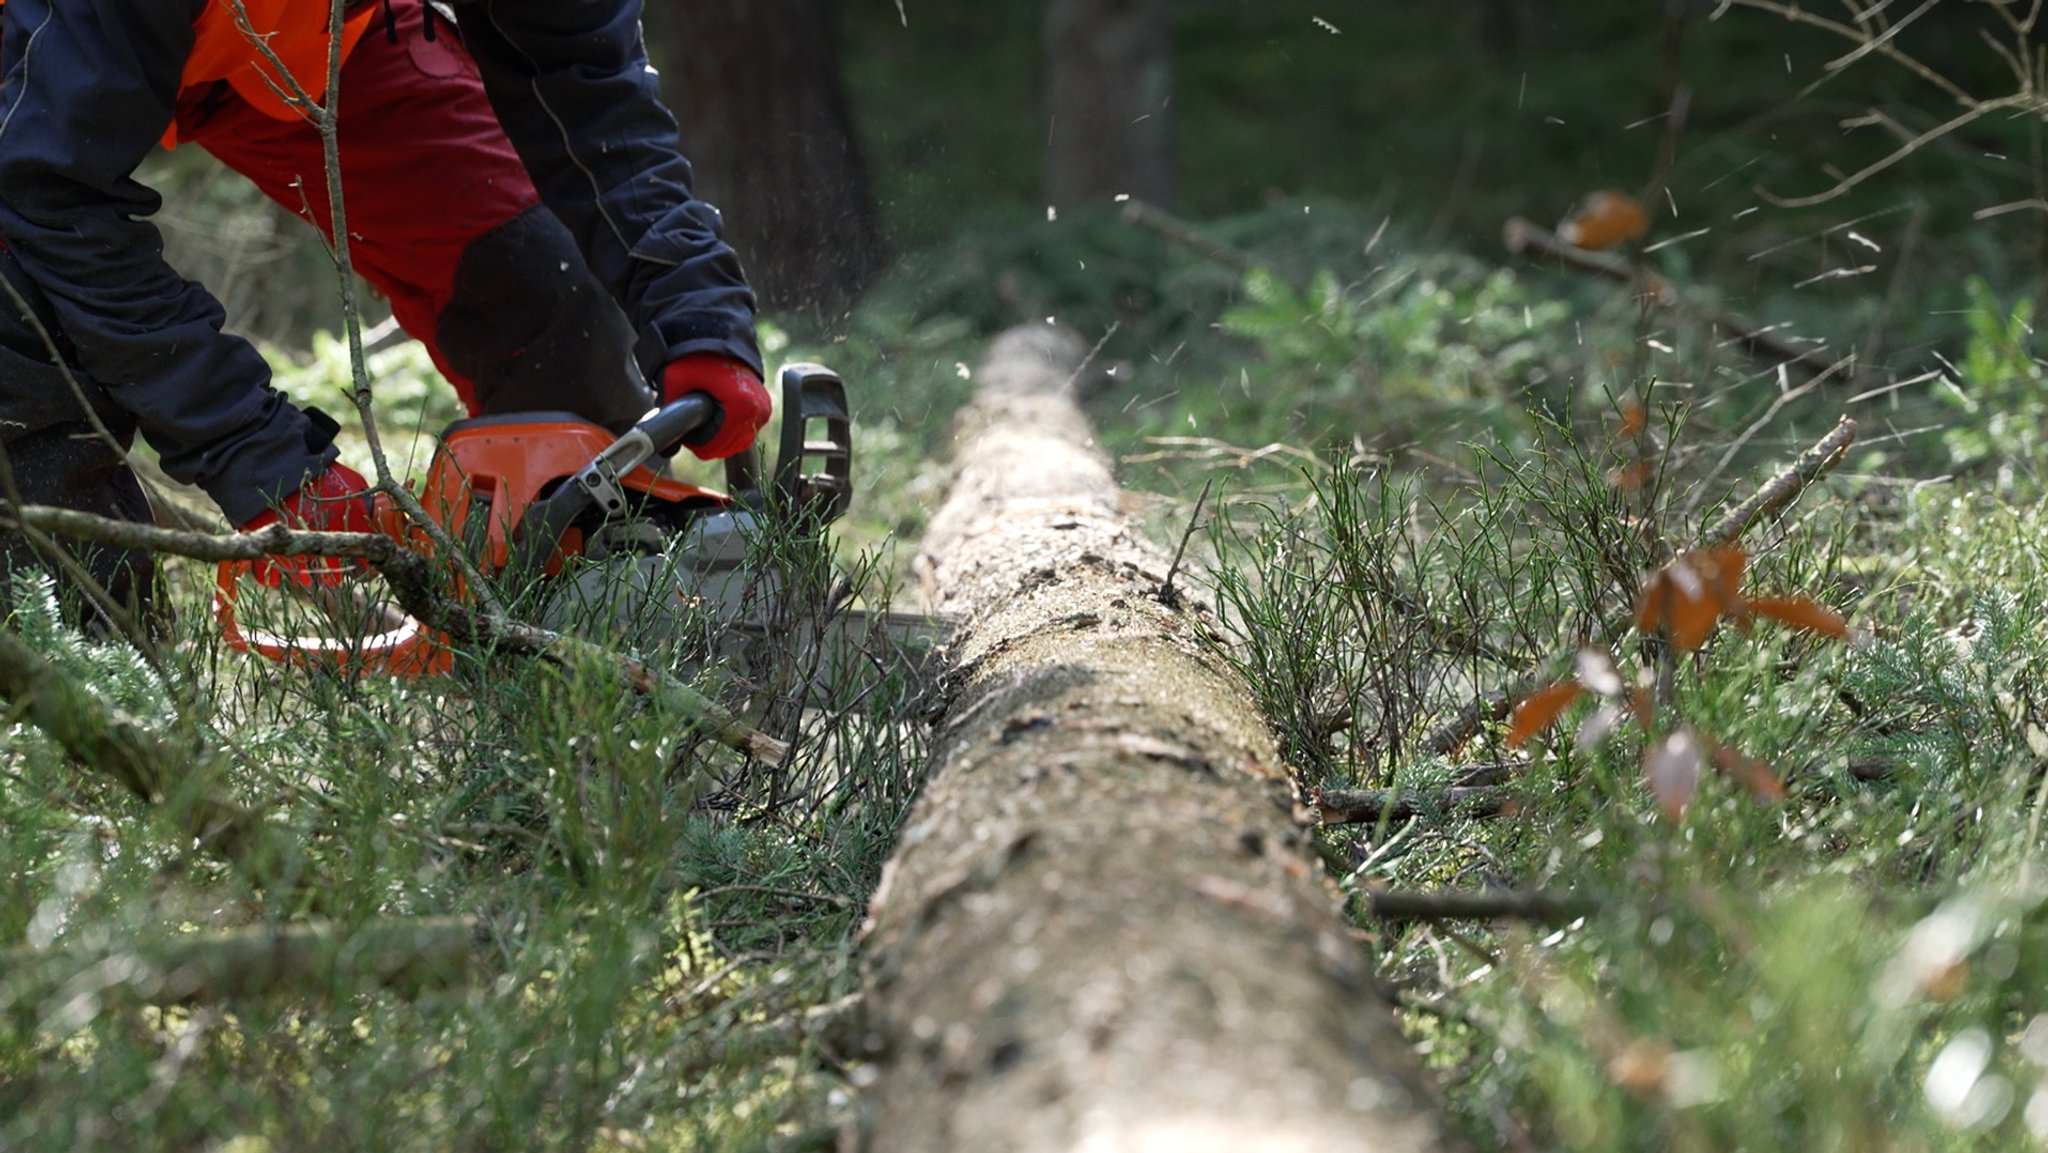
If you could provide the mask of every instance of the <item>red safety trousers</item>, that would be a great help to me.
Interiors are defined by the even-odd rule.
[[[358,272],[388,298],[399,325],[426,345],[471,412],[507,405],[480,403],[474,375],[519,353],[523,348],[446,351],[440,323],[456,295],[457,269],[480,239],[500,231],[541,201],[487,100],[476,67],[444,23],[431,39],[424,33],[422,0],[392,0],[391,26],[380,16],[353,46],[342,67],[338,147],[351,258]],[[181,102],[175,127],[179,141],[197,144],[255,183],[269,198],[313,223],[333,240],[322,140],[305,120],[283,120],[257,108],[231,89],[221,86]],[[526,269],[500,268],[500,275],[528,274],[532,291],[559,277],[560,254],[582,267],[572,247]],[[636,393],[622,410],[588,414],[610,423],[644,412],[645,400]],[[586,393],[611,382],[562,381],[564,393]],[[517,246],[531,257],[533,244]],[[564,402],[546,407],[585,407]]]

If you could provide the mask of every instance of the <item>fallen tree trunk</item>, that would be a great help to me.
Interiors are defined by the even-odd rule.
[[[1433,1106],[1409,1047],[1373,992],[1367,955],[1339,916],[1336,896],[1307,855],[1289,778],[1247,693],[1201,643],[1206,617],[1160,603],[1168,562],[1122,515],[1113,477],[1069,395],[1079,349],[1048,327],[1009,333],[994,346],[960,444],[961,476],[927,536],[920,567],[935,606],[962,617],[930,776],[879,887],[865,943],[869,1045],[881,1064],[864,1126],[871,1150],[1206,1150],[1269,1151],[1432,1150],[1456,1145]]]

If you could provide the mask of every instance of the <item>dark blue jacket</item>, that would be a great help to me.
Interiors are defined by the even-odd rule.
[[[243,522],[335,455],[319,427],[271,387],[266,363],[245,340],[223,333],[224,309],[206,289],[183,279],[164,261],[161,235],[149,221],[162,199],[132,175],[172,122],[202,0],[3,0],[0,22],[0,239],[45,295],[83,370],[134,416],[171,477],[206,488],[234,524]],[[689,165],[676,149],[677,124],[660,102],[639,29],[640,0],[453,0],[452,9],[499,118],[547,205],[560,217],[640,333],[643,366],[651,372],[678,355],[711,350],[761,368],[753,332],[754,300],[713,209],[692,197]],[[421,211],[436,211],[431,189],[422,189]]]

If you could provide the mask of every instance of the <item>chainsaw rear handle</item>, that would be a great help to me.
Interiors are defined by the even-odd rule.
[[[595,506],[610,517],[624,513],[628,497],[621,481],[625,475],[663,453],[676,449],[688,436],[718,419],[722,411],[708,393],[692,392],[650,413],[543,499],[531,505],[515,527],[511,540],[511,565],[518,570],[538,574],[556,550],[564,533],[587,510]]]

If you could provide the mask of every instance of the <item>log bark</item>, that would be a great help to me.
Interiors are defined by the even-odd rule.
[[[935,517],[919,562],[929,595],[962,618],[928,780],[875,896],[864,945],[869,1047],[879,1064],[863,1130],[870,1150],[1196,1150],[1271,1151],[1429,1150],[1454,1147],[1405,1040],[1372,991],[1369,957],[1339,916],[1337,895],[1308,856],[1291,783],[1270,734],[1205,638],[1207,617],[1156,600],[1169,562],[1124,516],[1114,481],[1070,395],[1079,347],[1047,327],[1007,333],[992,350],[958,450],[962,468],[951,498]]]

